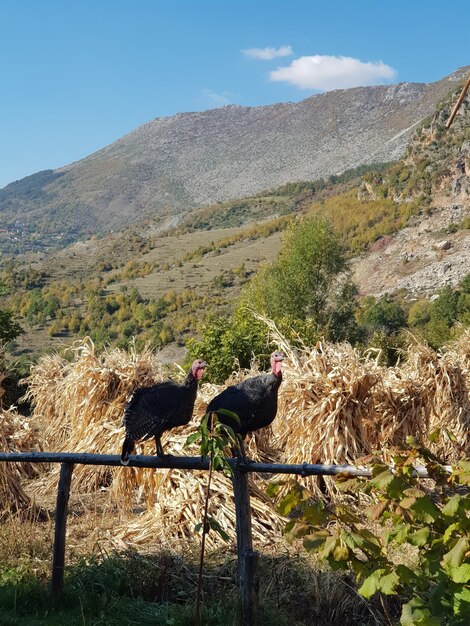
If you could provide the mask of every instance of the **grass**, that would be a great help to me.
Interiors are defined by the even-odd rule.
[[[164,549],[159,546],[158,534],[138,552],[134,550],[112,551],[113,528],[116,518],[108,507],[102,510],[104,495],[99,491],[94,497],[72,495],[68,524],[65,579],[63,597],[56,604],[52,602],[49,585],[50,577],[53,525],[52,519],[41,522],[11,514],[2,519],[0,530],[0,625],[5,626],[70,626],[193,625],[199,551],[198,539],[184,549]],[[318,568],[313,558],[308,555],[299,556],[297,547],[290,546],[279,536],[272,547],[261,550],[260,577],[261,625],[266,626],[360,626],[380,626],[385,623],[379,606],[375,603],[368,603],[357,595],[354,582],[349,576]],[[203,581],[203,622],[206,626],[232,624],[239,607],[238,593],[236,585],[236,553],[234,547],[226,547],[207,553]],[[43,504],[53,509],[54,493]]]
[[[40,522],[11,514],[3,518],[0,528],[0,625],[5,626],[112,626],[159,624],[176,626],[193,624],[199,550],[198,539],[184,549],[164,549],[160,547],[158,533],[142,547],[140,553],[135,550],[113,551],[113,526],[118,518],[105,505],[103,492],[80,496],[72,492],[68,524],[64,594],[58,604],[52,602],[49,588],[53,529],[53,519]],[[301,556],[279,536],[274,546],[261,550],[260,573],[261,626],[343,626],[380,626],[384,624],[380,607],[359,597],[349,576],[318,568],[310,555]],[[203,581],[203,624],[218,626],[232,623],[239,606],[236,578],[236,553],[234,547],[225,547],[207,553]],[[55,496],[52,492],[43,504],[52,510]]]
[[[113,554],[101,559],[82,560],[67,569],[63,596],[56,604],[52,602],[47,579],[35,572],[31,562],[21,561],[15,565],[0,565],[0,623],[5,626],[99,626],[145,625],[164,624],[175,626],[192,625],[194,621],[194,603],[197,574],[197,554],[184,556],[166,552],[146,556],[131,552],[121,554]],[[323,626],[341,624],[362,625],[383,623],[378,609],[359,598],[347,577],[316,569],[303,558],[288,556],[265,556],[261,557],[261,624],[268,626],[298,625]],[[233,556],[224,556],[219,553],[209,557],[204,576],[203,624],[218,626],[232,623],[239,609],[237,591],[234,584],[236,564]]]

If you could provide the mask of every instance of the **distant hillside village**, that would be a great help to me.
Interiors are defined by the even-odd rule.
[[[42,251],[46,252],[60,245],[64,245],[69,242],[65,240],[66,236],[65,233],[43,233],[35,230],[28,224],[19,222],[0,228],[0,251],[6,254],[16,254],[31,251],[35,252]]]

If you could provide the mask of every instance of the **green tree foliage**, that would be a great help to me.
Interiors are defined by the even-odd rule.
[[[287,318],[295,325],[295,321],[312,320],[320,334],[333,340],[341,340],[354,338],[356,327],[354,312],[356,300],[356,290],[346,274],[346,260],[345,251],[326,220],[316,217],[312,217],[290,226],[286,232],[277,260],[262,269],[245,290],[241,301],[253,307],[258,311],[277,321]]]
[[[294,343],[301,340],[311,343],[317,341],[322,335],[333,341],[349,339],[357,340],[357,324],[355,318],[356,288],[346,275],[346,260],[343,249],[326,221],[318,218],[311,218],[289,228],[277,259],[270,265],[261,270],[250,284],[245,287],[238,305],[232,316],[210,317],[202,329],[202,335],[199,341],[191,338],[188,342],[188,360],[203,358],[210,363],[207,373],[208,381],[224,382],[236,367],[248,367],[255,356],[263,368],[268,366],[270,353],[267,327],[249,313],[250,308],[275,320],[281,331]]]
[[[0,343],[13,341],[15,339],[21,334],[23,333],[23,330],[19,324],[14,320],[13,315],[10,311],[0,309]]]
[[[256,320],[246,311],[240,307],[232,317],[227,316],[211,317],[203,327],[200,341],[190,337],[187,343],[188,351],[188,363],[197,358],[202,358],[210,364],[204,377],[210,382],[221,383],[225,381],[236,368],[248,368],[255,355],[259,360],[263,368],[269,364],[269,354],[267,330],[264,324]]]
[[[460,287],[461,291],[465,294],[470,294],[470,273],[464,277],[460,283]]]
[[[361,339],[364,345],[378,351],[379,361],[386,365],[395,365],[399,359],[403,350],[406,346],[406,339],[400,331],[406,326],[406,315],[401,303],[386,296],[378,299],[370,296],[362,299],[356,312],[356,316],[359,324]]]
[[[413,327],[423,325],[430,321],[430,317],[431,303],[426,300],[418,300],[409,307],[407,322],[410,327]]]
[[[470,325],[470,274],[466,274],[456,289],[447,286],[442,289],[435,300],[426,304],[418,302],[410,308],[408,319],[409,323],[426,339],[433,348],[437,349],[450,340],[460,332],[460,328]]]
[[[406,320],[405,311],[398,302],[385,297],[376,300],[374,297],[363,298],[358,316],[360,325],[364,328],[368,335],[372,335],[375,332],[381,332],[388,336],[396,332],[405,326]]]
[[[431,321],[442,321],[450,328],[458,318],[458,308],[459,292],[454,290],[450,287],[447,286],[442,289],[437,299],[433,303],[431,310]]]
[[[463,626],[470,622],[470,521],[468,516],[470,509],[470,460],[461,460],[450,476],[431,453],[410,441],[411,449],[394,454],[394,473],[384,464],[375,465],[371,480],[341,478],[339,487],[360,499],[360,494],[369,494],[374,499],[365,511],[369,522],[362,516],[363,505],[354,512],[349,499],[347,504],[314,502],[306,490],[297,482],[279,503],[279,512],[291,518],[284,530],[291,539],[302,538],[304,547],[335,569],[353,570],[360,584],[359,593],[368,599],[378,592],[384,595],[399,595],[402,604],[400,623],[404,626]],[[430,492],[429,485],[414,476],[414,465],[424,463],[434,484]],[[274,483],[269,490],[272,496],[276,494],[278,487]]]

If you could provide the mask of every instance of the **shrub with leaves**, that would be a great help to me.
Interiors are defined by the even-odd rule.
[[[393,458],[394,469],[379,463],[373,467],[373,475],[370,479],[339,477],[343,490],[355,495],[362,510],[367,499],[366,518],[343,503],[314,502],[305,488],[297,482],[278,504],[280,513],[292,517],[284,530],[291,539],[302,538],[304,547],[317,555],[334,569],[352,570],[356,574],[360,594],[368,599],[378,592],[385,595],[399,594],[403,602],[400,621],[403,626],[458,626],[470,623],[470,495],[470,460],[461,460],[449,474],[431,453],[410,441],[410,449],[396,453]],[[431,480],[417,478],[414,466],[424,462]],[[278,486],[270,485],[271,495],[275,495]]]
[[[293,321],[311,319],[320,334],[334,341],[355,340],[357,336],[357,326],[354,316],[357,291],[347,272],[347,261],[344,247],[327,220],[314,216],[293,224],[286,230],[278,256],[275,261],[261,268],[243,292],[241,302],[277,322],[281,319],[287,317]]]
[[[195,525],[195,532],[202,530],[202,538],[195,615],[195,625],[199,626],[201,622],[201,602],[203,569],[204,563],[205,537],[211,530],[217,532],[225,542],[230,540],[229,536],[215,518],[208,516],[208,509],[212,474],[213,470],[218,470],[231,477],[233,475],[233,471],[225,456],[225,449],[230,445],[237,444],[237,438],[233,430],[229,427],[220,423],[215,412],[204,416],[198,429],[187,438],[185,448],[200,439],[200,450],[202,458],[209,457],[209,470],[207,484],[207,489],[202,522]],[[238,422],[238,416],[232,412],[222,409],[221,412]]]
[[[187,343],[188,351],[187,363],[196,358],[202,358],[211,363],[205,379],[210,382],[222,383],[230,376],[235,369],[248,368],[255,356],[260,360],[262,366],[269,364],[268,332],[265,325],[245,310],[239,307],[232,317],[217,317],[209,318],[208,323],[202,328],[202,336],[200,340],[190,338]]]
[[[19,335],[23,333],[23,330],[19,324],[14,320],[13,315],[10,311],[0,309],[0,343],[14,341]]]

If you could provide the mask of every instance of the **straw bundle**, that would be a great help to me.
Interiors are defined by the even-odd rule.
[[[65,441],[70,431],[70,425],[67,414],[67,408],[62,400],[65,390],[65,381],[69,364],[66,360],[58,355],[58,354],[43,356],[36,365],[32,367],[30,376],[23,381],[27,386],[27,390],[23,399],[30,401],[34,408],[34,414],[40,423],[43,437],[45,441],[50,441],[53,446],[58,445]]]
[[[21,484],[22,478],[30,478],[37,475],[37,466],[26,463],[0,463],[0,510],[7,511],[24,510],[30,506],[30,499],[23,489]],[[29,451],[39,446],[36,432],[31,426],[30,421],[17,413],[15,409],[4,410],[0,409],[0,450],[4,452],[14,452]]]
[[[389,446],[403,446],[408,435],[413,435],[429,447],[429,433],[438,427],[450,431],[457,441],[457,446],[449,440],[441,441],[435,448],[447,462],[452,461],[463,451],[469,451],[468,437],[470,421],[469,399],[470,381],[470,331],[465,332],[451,349],[442,355],[419,343],[410,347],[407,362],[400,367],[388,368],[380,365],[370,354],[362,355],[348,344],[336,345],[318,343],[313,349],[303,346],[295,350],[272,321],[262,318],[270,329],[273,342],[285,352],[288,359],[284,367],[283,383],[280,387],[278,416],[273,425],[276,446],[284,451],[284,461],[290,463],[308,462],[315,463],[353,463],[375,451],[383,451]],[[335,491],[332,480],[312,478],[306,480],[310,488],[319,496],[319,486],[333,495]]]
[[[372,409],[373,390],[379,381],[379,368],[374,361],[362,361],[357,352],[349,346],[319,344],[313,348],[300,350],[296,355],[297,365],[293,367],[290,358],[284,368],[284,378],[279,395],[279,414],[273,426],[278,445],[284,452],[284,461],[288,463],[328,463],[339,464],[350,463],[371,452],[373,442],[368,435],[368,418]],[[317,493],[322,480],[313,476],[305,481],[313,492]],[[324,482],[329,490],[333,489],[333,481],[325,477]]]
[[[29,385],[28,396],[34,406],[34,415],[45,424],[44,435],[47,446],[53,450],[98,453],[118,453],[123,439],[122,420],[124,404],[136,387],[151,385],[164,377],[164,370],[151,351],[146,348],[140,355],[133,347],[129,353],[116,349],[97,355],[91,339],[87,338],[71,347],[73,360],[69,362],[57,356],[45,357],[34,367],[30,376],[26,381]],[[92,491],[100,486],[109,484],[111,477],[110,469],[105,467],[78,466],[74,473],[74,489],[84,492]],[[55,467],[47,481],[46,488],[52,487],[57,479],[59,468]]]
[[[470,449],[469,443],[470,411],[470,374],[469,370],[470,360],[470,333],[466,332],[447,352],[437,353],[425,345],[419,344],[410,347],[406,364],[404,370],[412,373],[419,378],[426,398],[426,410],[429,416],[429,433],[439,428],[443,434],[437,444],[432,447],[445,462],[453,462],[464,452],[468,454]],[[451,433],[446,438],[446,433]]]
[[[456,360],[459,360],[466,373],[467,384],[470,384],[470,328],[462,329],[461,334],[447,350],[447,354]]]
[[[429,405],[421,382],[416,375],[409,376],[399,368],[383,368],[380,383],[374,390],[373,409],[368,426],[368,436],[376,450],[386,452],[389,447],[402,447],[408,436],[413,436],[422,442],[426,442],[429,428]]]
[[[194,541],[196,535],[194,531],[195,525],[202,521],[206,495],[208,472],[184,472],[177,470],[139,470],[135,468],[121,468],[113,483],[111,491],[116,502],[132,493],[134,486],[138,485],[140,494],[146,497],[146,511],[132,522],[128,522],[117,528],[114,538],[118,543],[133,544],[153,543],[158,536],[158,542],[167,543],[171,545]],[[266,484],[251,480],[250,485],[252,510],[253,537],[265,545],[270,537],[278,536],[282,527],[281,519],[264,493]],[[210,490],[209,513],[231,537],[235,540],[235,509],[231,480],[217,471],[213,476]],[[168,437],[167,444],[172,453],[179,455],[198,455],[197,447],[187,450],[182,447],[190,431],[188,427],[186,434]],[[217,534],[211,532],[207,539],[209,546],[221,545],[222,541]]]
[[[370,354],[362,355],[348,344],[335,345],[320,343],[313,347],[294,348],[270,320],[266,320],[274,342],[286,355],[283,380],[280,390],[278,415],[271,429],[262,430],[248,442],[249,457],[262,460],[282,460],[288,463],[357,463],[360,458],[390,445],[402,445],[407,435],[413,434],[427,444],[429,433],[437,426],[446,427],[456,435],[461,449],[468,449],[470,361],[470,332],[445,353],[440,354],[422,345],[413,346],[404,365],[394,368],[382,367]],[[166,376],[162,366],[149,350],[141,354],[116,350],[97,355],[90,340],[74,345],[71,362],[56,357],[45,357],[31,373],[28,394],[35,407],[35,415],[46,420],[47,445],[54,449],[118,454],[123,440],[122,417],[124,404],[135,387],[153,384]],[[130,509],[138,501],[145,503],[146,512],[115,530],[115,540],[126,543],[141,543],[153,539],[164,527],[166,540],[174,542],[194,538],[194,525],[201,521],[208,473],[128,468],[96,468],[76,467],[73,488],[87,493],[109,484],[112,498],[120,507]],[[281,524],[279,517],[264,496],[265,483],[259,476],[252,476],[254,535],[262,542]],[[211,493],[210,514],[234,537],[234,510],[230,480],[216,472]],[[195,455],[198,448],[184,449],[182,445],[194,427],[190,426],[166,435],[164,446],[169,453]],[[203,384],[199,390],[194,413],[196,423],[203,414],[208,401],[222,389],[217,385]],[[313,493],[336,495],[332,479],[305,478]],[[260,373],[255,369],[235,373],[226,385]],[[457,450],[447,441],[439,450],[449,459]],[[154,441],[140,445],[138,452],[154,453]],[[45,486],[48,490],[55,485],[58,469],[54,469]],[[218,542],[214,534],[209,542]]]

